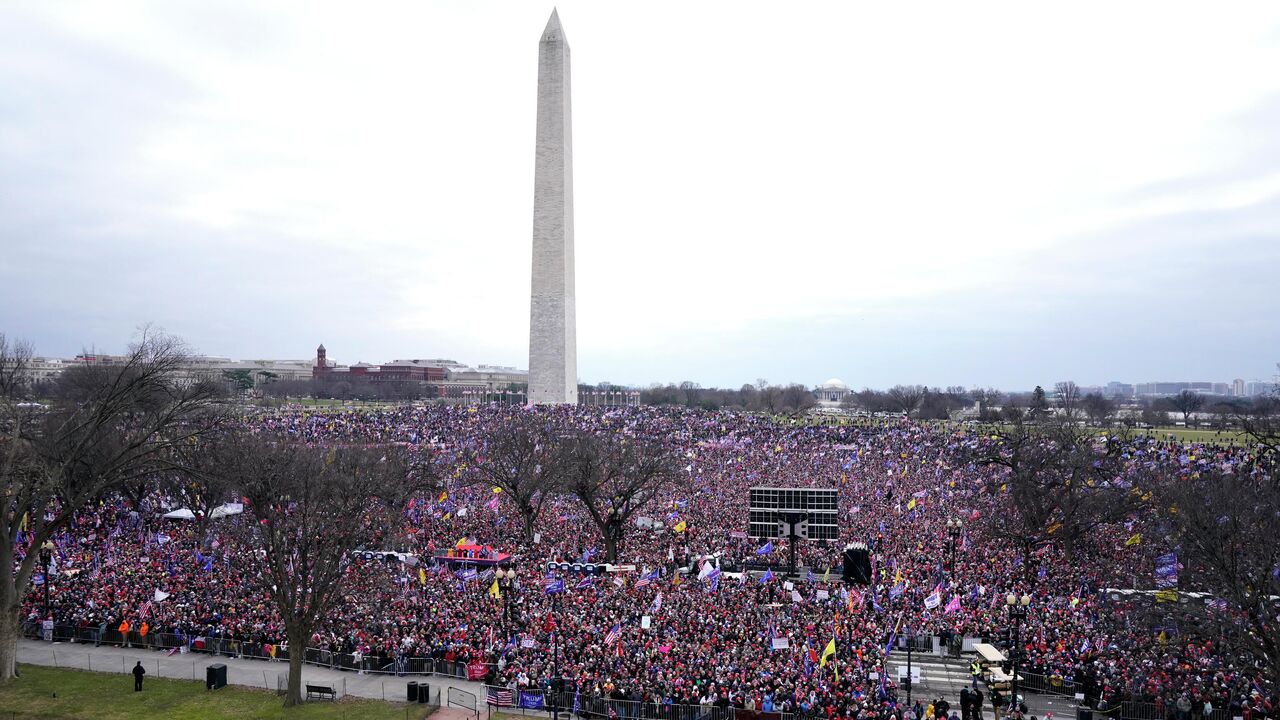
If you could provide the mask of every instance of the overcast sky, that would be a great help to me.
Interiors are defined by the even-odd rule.
[[[584,382],[691,381],[732,387],[761,378],[816,384],[836,375],[854,387],[917,383],[1027,388],[1040,382],[1270,377],[1280,347],[1280,3],[858,3],[646,2],[559,2],[559,13],[572,50],[579,372]],[[32,341],[39,354],[69,356],[86,347],[118,352],[140,323],[153,322],[209,355],[306,359],[321,341],[339,363],[442,356],[473,364],[526,365],[538,41],[552,7],[534,2],[32,2],[0,3],[0,332]]]

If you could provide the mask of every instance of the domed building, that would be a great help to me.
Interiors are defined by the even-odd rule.
[[[818,387],[816,394],[819,405],[825,407],[838,407],[850,393],[848,386],[843,382],[836,378],[831,378]]]

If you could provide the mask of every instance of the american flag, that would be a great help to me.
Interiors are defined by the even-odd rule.
[[[620,638],[620,625],[615,624],[604,637],[604,644],[608,645],[617,642]]]
[[[487,687],[486,692],[486,705],[502,707],[513,707],[513,694],[510,689],[497,687]]]
[[[651,572],[644,575],[642,577],[635,585],[636,588],[641,588],[653,583],[654,581],[658,579],[659,571],[656,569]]]
[[[611,704],[608,708],[608,717],[612,720],[617,720],[618,716],[617,712]]]
[[[149,600],[141,604],[138,609],[138,613],[140,618],[145,619],[149,614],[153,602]]]

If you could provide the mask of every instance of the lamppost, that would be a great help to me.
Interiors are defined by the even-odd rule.
[[[42,545],[40,551],[40,557],[43,567],[44,589],[44,615],[43,620],[48,620],[50,617],[50,568],[54,544],[47,540]]]
[[[503,606],[503,626],[504,634],[508,637],[503,639],[510,639],[510,595],[513,582],[516,575],[514,569],[510,568],[505,569],[499,566],[495,574],[502,592]]]
[[[912,656],[915,637],[913,631],[908,630],[906,634],[907,648],[907,670],[906,677],[904,682],[907,693],[907,708],[910,709],[912,705]]]
[[[563,685],[560,676],[558,661],[559,635],[558,621],[559,615],[559,591],[551,594],[552,606],[553,657],[552,680],[551,684],[553,703],[552,711],[554,720],[559,720],[560,692]]]
[[[963,521],[959,519],[949,519],[946,523],[946,530],[948,537],[949,565],[952,573],[955,574],[955,554],[962,531],[963,527]]]
[[[1018,661],[1021,653],[1020,630],[1021,625],[1027,616],[1028,607],[1031,601],[1030,595],[1024,594],[1020,597],[1010,592],[1005,598],[1010,620],[1013,625],[1013,646],[1010,650],[1012,669],[1010,712],[1011,718],[1018,710],[1019,705],[1018,692]]]

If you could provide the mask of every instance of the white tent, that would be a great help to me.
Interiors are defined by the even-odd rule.
[[[211,518],[215,519],[230,515],[242,514],[243,510],[243,503],[227,503],[214,509],[211,513]]]
[[[195,519],[195,514],[189,509],[185,508],[181,508],[164,514],[163,517],[171,519],[176,519],[191,520]]]

